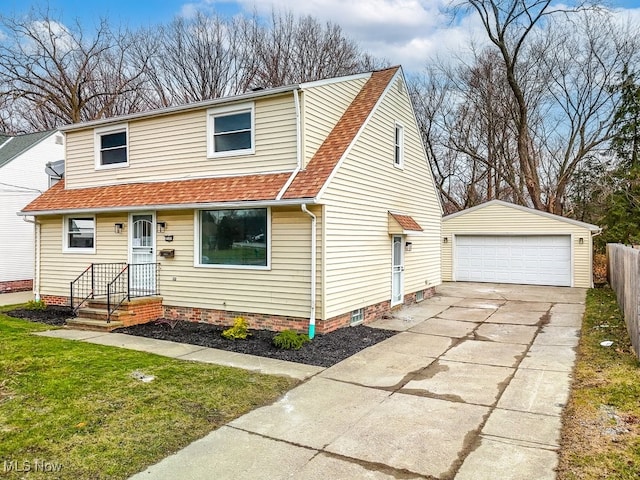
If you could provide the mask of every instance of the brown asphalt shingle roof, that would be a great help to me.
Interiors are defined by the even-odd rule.
[[[80,209],[99,209],[123,207],[131,207],[229,202],[274,200],[290,176],[287,172],[279,174],[239,176],[162,182],[128,184],[77,189],[64,189],[64,181],[59,182],[24,208],[22,212],[35,212]]]
[[[399,214],[390,212],[390,214],[393,218],[403,229],[409,231],[423,231],[423,229],[411,216],[407,215]]]
[[[70,210],[82,210],[171,205],[187,205],[230,202],[276,200],[277,196],[292,175],[288,173],[282,173],[146,183],[137,183],[66,190],[62,180],[24,208],[22,212],[50,212]],[[300,199],[315,198],[362,127],[399,67],[394,67],[373,73],[303,171],[299,172],[281,199]]]

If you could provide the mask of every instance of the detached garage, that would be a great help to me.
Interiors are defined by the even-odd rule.
[[[584,287],[592,287],[592,237],[601,231],[597,226],[497,200],[493,200],[478,206],[444,217],[442,225],[442,273],[444,281],[462,281]]]

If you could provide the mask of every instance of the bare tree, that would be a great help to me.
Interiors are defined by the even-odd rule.
[[[149,31],[140,34],[145,39],[133,46],[133,58],[140,58],[143,65],[151,57],[146,73],[149,87],[148,101],[160,107],[242,93],[254,88],[267,88],[359,72],[383,63],[360,50],[356,43],[346,37],[337,25],[329,23],[322,25],[311,17],[296,18],[291,12],[281,13],[273,12],[266,24],[257,15],[226,18],[198,13],[192,18],[177,18],[169,24],[159,28],[159,34]]]
[[[357,44],[344,35],[340,26],[329,22],[323,25],[310,16],[295,19],[292,13],[279,13],[272,12],[270,25],[264,29],[256,50],[259,63],[255,81],[257,87],[270,87],[334,77],[360,72],[371,66],[375,61],[372,57],[361,52]]]
[[[253,21],[241,17],[229,20],[200,13],[190,19],[179,17],[168,25],[160,27],[158,35],[148,30],[141,36],[147,40],[139,43],[135,50],[135,57],[142,59],[142,65],[147,57],[152,58],[147,71],[147,78],[155,91],[158,103],[164,106],[185,103],[240,93],[249,89],[255,73],[255,57],[251,52],[256,42],[256,34]]]
[[[130,45],[130,37],[125,33],[113,32],[105,20],[101,22],[93,33],[87,34],[77,22],[72,30],[45,13],[32,12],[27,18],[0,17],[0,24],[7,37],[0,45],[0,82],[7,87],[3,93],[11,96],[19,111],[23,112],[23,121],[32,129],[50,129],[66,123],[90,120],[137,108],[135,102],[128,98],[136,92],[142,81],[142,69],[133,70],[127,59],[127,49]]]
[[[437,82],[436,92],[426,98],[439,98],[440,106],[431,108],[430,129],[423,131],[437,176],[442,165],[461,165],[458,182],[467,182],[466,189],[449,190],[443,197],[457,193],[453,208],[462,207],[492,198],[504,198],[542,210],[559,213],[570,207],[568,199],[574,174],[587,158],[598,158],[592,154],[610,139],[612,119],[620,97],[610,88],[624,66],[637,61],[637,33],[629,25],[620,25],[604,10],[589,9],[573,12],[551,11],[547,1],[525,2],[514,0],[472,0],[466,3],[480,15],[492,46],[475,53],[473,61],[459,68],[439,67],[438,74],[448,80]],[[413,96],[420,98],[420,88]]]

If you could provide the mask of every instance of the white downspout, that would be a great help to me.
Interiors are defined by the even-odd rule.
[[[307,209],[307,205],[302,203],[301,210],[311,217],[311,272],[310,311],[309,328],[308,335],[310,339],[314,339],[315,333],[316,307],[316,264],[317,258],[316,245],[317,241],[316,230],[317,219],[315,215]]]
[[[40,281],[40,228],[41,224],[35,220],[30,220],[26,217],[22,217],[23,221],[34,224],[34,246],[35,252],[34,265],[34,269],[33,290],[35,301],[40,301],[40,295],[39,291]]]
[[[302,168],[302,137],[301,114],[299,94],[299,89],[295,89],[293,93],[294,97],[294,103],[296,115],[296,167],[287,181],[281,189],[276,198],[276,200],[280,200]]]

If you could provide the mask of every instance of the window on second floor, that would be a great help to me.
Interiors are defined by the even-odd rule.
[[[95,133],[96,168],[108,168],[119,167],[128,165],[128,133],[126,125],[117,125],[96,129]]]
[[[209,109],[207,118],[208,126],[207,130],[208,138],[207,142],[208,146],[208,157],[215,157],[250,154],[254,153],[254,111],[253,104],[243,104],[229,107]]]
[[[394,153],[394,166],[399,168],[403,168],[404,146],[404,136],[403,127],[400,123],[395,123],[395,130]]]

